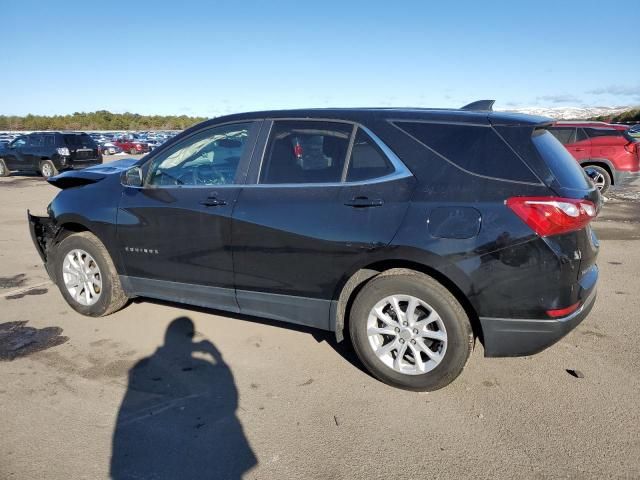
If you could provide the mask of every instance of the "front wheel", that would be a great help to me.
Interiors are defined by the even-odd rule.
[[[135,148],[131,148],[129,153],[132,155],[133,155],[137,154],[137,150]]]
[[[56,282],[64,298],[73,309],[84,315],[93,317],[106,316],[122,308],[126,303],[128,299],[123,290],[115,267],[106,249],[100,240],[89,232],[80,232],[66,237],[56,248],[53,258]]]
[[[585,172],[593,182],[597,189],[604,195],[609,189],[611,185],[611,177],[606,169],[600,166],[594,165],[584,166],[583,168]]]
[[[375,377],[390,385],[409,390],[422,391],[433,391],[448,385],[462,372],[473,346],[473,334],[468,317],[459,302],[443,285],[427,275],[410,270],[393,269],[376,276],[365,285],[356,297],[350,315],[350,331],[352,342],[360,360]]]
[[[10,172],[5,163],[4,159],[0,159],[0,177],[5,177],[10,175]]]

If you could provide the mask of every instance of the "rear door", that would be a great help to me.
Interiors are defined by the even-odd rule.
[[[245,186],[240,195],[233,217],[233,242],[236,295],[241,312],[328,329],[331,304],[336,288],[344,277],[390,243],[402,220],[409,200],[414,179],[403,165],[392,163],[364,130],[351,123],[307,120],[276,120],[262,146],[255,149],[263,154],[252,166],[254,183]]]
[[[77,166],[83,163],[88,162],[94,163],[98,159],[99,155],[98,147],[94,140],[87,134],[83,133],[73,133],[69,134],[63,134],[62,136],[67,147],[70,153],[70,163]]]

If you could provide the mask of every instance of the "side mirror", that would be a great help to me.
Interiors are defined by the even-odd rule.
[[[134,187],[142,187],[143,183],[143,174],[141,168],[136,166],[129,169],[122,173],[121,178],[121,184],[125,186]]]

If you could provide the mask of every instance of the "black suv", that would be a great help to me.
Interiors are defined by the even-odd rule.
[[[432,390],[445,386],[460,374],[478,337],[487,356],[531,355],[551,345],[582,321],[592,308],[596,291],[598,242],[589,224],[601,206],[601,196],[568,152],[547,129],[554,122],[547,118],[492,112],[488,103],[477,103],[462,109],[344,109],[276,111],[239,114],[210,120],[188,129],[141,160],[130,159],[80,171],[64,173],[48,181],[62,190],[48,207],[49,217],[28,216],[33,240],[52,278],[71,307],[84,315],[103,316],[119,310],[133,297],[150,297],[274,319],[334,331],[340,341],[348,333],[359,357],[372,374],[387,383],[407,389]]]
[[[55,175],[60,171],[68,169],[79,169],[102,163],[102,156],[97,145],[87,133],[65,132],[35,132],[17,138],[7,145],[0,145],[0,176],[7,176],[13,171],[40,173],[43,177],[48,178]]]

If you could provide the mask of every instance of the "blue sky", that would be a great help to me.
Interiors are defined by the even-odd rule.
[[[497,98],[496,107],[640,105],[640,52],[636,28],[639,12],[629,1],[607,6],[602,1],[448,1],[269,1],[112,1],[106,2],[1,0],[2,32],[0,90],[0,114],[59,114],[102,109],[118,112],[215,116],[231,112],[275,108],[350,106],[418,106],[457,107],[479,98]]]

